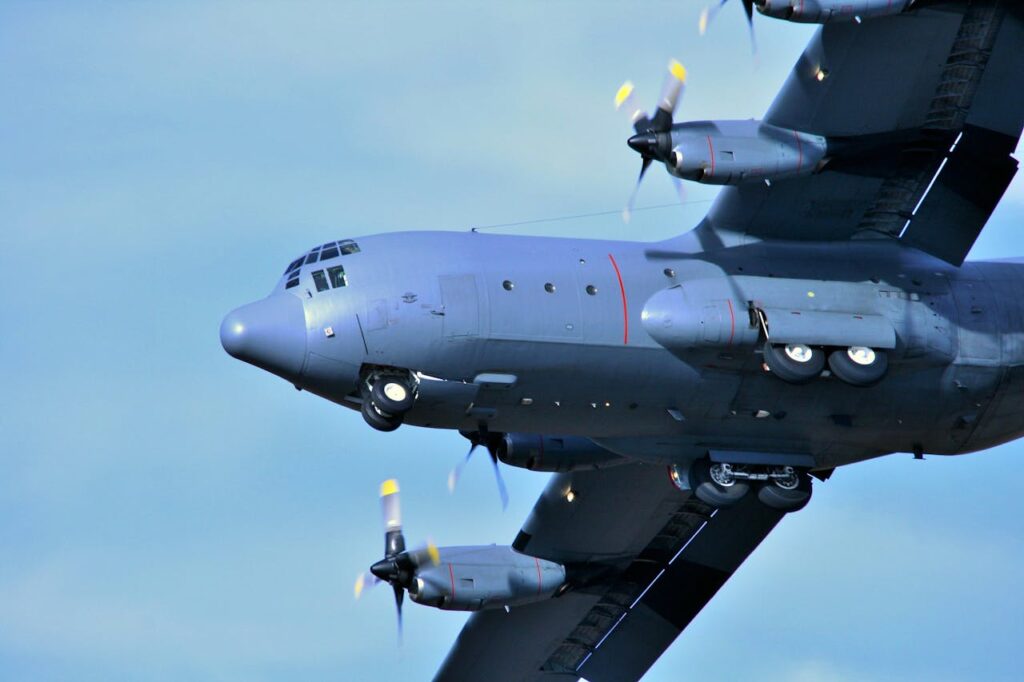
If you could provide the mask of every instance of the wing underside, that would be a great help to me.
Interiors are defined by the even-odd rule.
[[[755,183],[724,188],[701,228],[721,243],[738,243],[747,238],[793,240],[897,239],[959,266],[1017,171],[1017,162],[1012,156],[1024,123],[1024,89],[1016,87],[1024,64],[1024,6],[1005,0],[941,2],[900,15],[865,21],[825,25],[813,38],[766,115],[767,123],[827,137],[835,153],[819,174],[767,184]]]
[[[554,476],[513,546],[527,554],[571,564],[583,584],[554,599],[514,609],[481,611],[471,616],[435,679],[544,680],[556,679],[638,680],[699,612],[780,519],[783,514],[763,506],[753,495],[730,509],[715,510],[672,485],[663,466],[635,464],[609,469]],[[565,492],[574,491],[574,502],[567,502]]]

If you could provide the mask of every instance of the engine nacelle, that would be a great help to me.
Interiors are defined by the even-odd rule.
[[[711,121],[682,123],[672,127],[670,135],[671,150],[667,156],[666,166],[671,174],[681,178],[708,184],[729,185],[776,180],[811,174],[820,170],[827,153],[827,142],[824,137],[782,128],[754,120],[742,121]]]
[[[508,546],[491,545],[439,548],[440,564],[420,566],[408,590],[410,597],[415,602],[445,610],[474,611],[489,608],[521,605],[550,598],[565,584],[566,571],[563,565],[519,553]]]
[[[677,351],[695,348],[725,348],[755,345],[760,338],[760,328],[752,318],[748,304],[738,299],[726,277],[686,281],[656,293],[646,303],[640,315],[644,329],[657,343],[670,350]]]
[[[903,12],[912,4],[913,0],[754,0],[755,7],[763,15],[799,23],[812,23],[821,24],[840,21],[851,21],[896,14]]]
[[[564,472],[585,469],[597,469],[624,463],[625,459],[598,446],[588,439],[580,437],[548,436],[512,433],[506,435],[498,450],[498,456],[501,461],[507,464],[535,471],[556,472]]]

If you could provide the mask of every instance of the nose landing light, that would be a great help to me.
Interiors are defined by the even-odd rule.
[[[278,294],[234,310],[225,317],[220,328],[220,339],[225,351],[232,356],[290,380],[296,380],[304,367],[306,352],[306,326],[303,304],[297,297],[287,294]]]

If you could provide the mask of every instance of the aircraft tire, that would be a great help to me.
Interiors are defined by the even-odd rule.
[[[402,419],[400,415],[392,415],[383,413],[367,399],[363,401],[361,408],[361,413],[364,419],[370,426],[379,431],[388,432],[396,430],[402,423]]]
[[[771,482],[766,482],[761,485],[758,491],[758,498],[762,504],[774,509],[787,513],[798,511],[807,505],[812,495],[812,483],[810,477],[805,474],[800,473],[800,482],[797,488],[789,490],[780,487]]]
[[[834,375],[846,383],[854,386],[865,387],[878,383],[886,374],[888,367],[888,358],[885,351],[869,349],[872,361],[868,364],[855,361],[852,356],[853,349],[838,349],[829,354],[828,361],[829,367]]]
[[[414,406],[415,397],[411,388],[405,380],[395,377],[383,377],[374,382],[371,392],[371,399],[380,411],[393,415],[402,415]]]
[[[749,491],[749,485],[739,480],[729,486],[723,486],[716,483],[711,479],[710,468],[711,463],[709,459],[705,458],[695,461],[691,466],[689,474],[689,483],[694,495],[703,502],[717,508],[729,507],[740,501]]]
[[[763,351],[764,361],[771,372],[784,381],[795,384],[801,384],[809,382],[819,376],[824,369],[826,361],[824,352],[817,348],[807,348],[810,352],[809,357],[803,361],[799,361],[789,356],[786,351],[787,344],[773,344],[769,340],[764,344]]]

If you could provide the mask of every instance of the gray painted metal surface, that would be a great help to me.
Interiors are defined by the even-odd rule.
[[[228,314],[220,331],[227,352],[381,424],[460,429],[507,464],[557,472],[511,547],[442,548],[438,567],[421,567],[424,601],[448,608],[477,608],[438,675],[438,679],[636,679],[650,666],[783,516],[767,482],[731,505],[702,499],[697,463],[758,468],[762,482],[792,466],[825,479],[837,467],[894,452],[962,455],[1024,436],[1024,259],[964,263],[964,258],[1018,168],[1012,152],[1024,126],[1024,93],[1015,83],[1024,66],[1024,9],[1018,2],[951,2],[893,5],[898,14],[856,23],[834,13],[810,43],[762,122],[686,122],[654,131],[673,138],[679,175],[705,182],[712,163],[731,175],[707,217],[695,230],[661,243],[429,232],[376,235],[319,247],[293,261],[269,297]],[[401,414],[371,413],[382,376],[404,381],[415,400]],[[790,381],[781,381],[773,344],[792,345]],[[864,19],[889,12],[863,2]],[[457,578],[469,580],[459,601]],[[816,370],[800,378],[801,361]],[[691,145],[703,135],[709,150]]]

